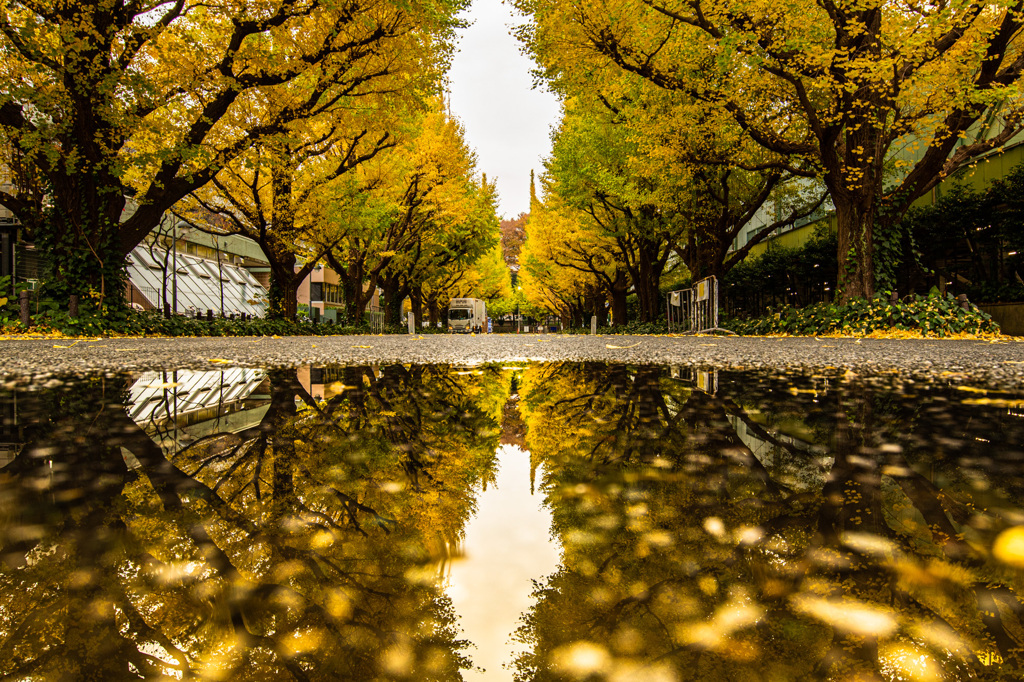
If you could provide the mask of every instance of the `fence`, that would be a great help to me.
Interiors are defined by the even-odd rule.
[[[162,298],[159,291],[153,287],[141,286],[129,283],[128,290],[129,304],[133,306],[137,305],[145,309],[162,308]]]
[[[711,332],[719,332],[733,334],[733,332],[719,327],[719,289],[716,277],[712,276],[697,281],[692,288],[668,292],[667,297],[667,320],[669,333],[676,331],[695,334]]]
[[[383,311],[375,310],[370,310],[365,312],[366,319],[371,329],[372,333],[382,334],[384,330],[385,314]]]

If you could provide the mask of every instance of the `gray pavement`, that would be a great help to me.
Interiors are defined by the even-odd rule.
[[[497,334],[476,336],[423,335],[310,337],[166,338],[78,340],[30,339],[0,340],[0,377],[8,383],[57,377],[149,369],[202,368],[236,365],[266,367],[316,364],[439,363],[461,365],[489,362],[544,361],[595,361],[640,364],[695,365],[725,369],[767,369],[777,371],[843,373],[851,371],[860,376],[893,375],[945,378],[954,373],[957,380],[1009,388],[1024,388],[1024,343],[1017,341],[992,343],[985,341],[710,337],[521,335]]]

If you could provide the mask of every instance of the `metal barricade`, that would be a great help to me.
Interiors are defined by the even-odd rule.
[[[697,334],[711,332],[720,332],[734,335],[734,332],[719,327],[718,283],[716,277],[710,276],[695,283],[692,288],[668,292],[667,309],[668,332],[672,333],[676,328],[683,333]]]
[[[670,292],[667,295],[667,318],[668,332],[672,333],[676,331],[687,333],[692,333],[691,305],[691,293],[692,289],[684,289]]]
[[[377,334],[382,334],[384,330],[385,313],[383,311],[373,310],[369,310],[365,312],[366,318],[372,333]]]

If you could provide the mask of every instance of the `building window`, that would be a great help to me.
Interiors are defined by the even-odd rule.
[[[326,303],[340,305],[344,303],[342,286],[328,283],[323,283],[323,299]]]

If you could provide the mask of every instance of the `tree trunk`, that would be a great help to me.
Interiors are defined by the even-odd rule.
[[[101,170],[93,170],[62,177],[52,183],[53,203],[44,220],[36,226],[34,237],[38,246],[45,252],[51,263],[56,295],[64,298],[70,294],[84,296],[92,292],[99,295],[98,304],[121,306],[125,303],[124,266],[128,255],[121,253],[119,234],[120,216],[125,203],[120,184],[111,174]]]
[[[611,302],[612,326],[625,326],[628,322],[627,298],[629,285],[626,272],[622,270],[618,270],[609,293],[609,297]]]
[[[411,309],[415,319],[416,324],[421,327],[423,326],[422,310],[423,306],[422,291],[419,286],[411,288],[409,293],[411,305]]]
[[[633,285],[637,292],[640,304],[641,320],[645,322],[654,322],[662,312],[660,296],[660,281],[666,261],[664,258],[658,258],[660,250],[660,244],[649,242],[645,242],[639,249],[636,274],[633,278]]]
[[[389,275],[383,279],[384,301],[383,307],[385,314],[385,323],[396,325],[401,324],[401,304],[405,297],[406,293],[405,288],[402,286],[398,275]]]
[[[872,197],[845,196],[832,193],[838,225],[838,285],[840,303],[846,303],[857,297],[869,298],[874,295],[874,265],[873,256],[874,202]]]
[[[337,273],[343,293],[348,324],[358,326],[363,323],[363,314],[376,289],[374,281],[364,288],[365,270],[362,259],[356,258],[351,259],[344,264],[330,251],[324,255],[329,266]]]
[[[295,321],[297,316],[297,290],[302,280],[295,272],[294,267],[296,259],[295,254],[279,255],[270,262],[271,273],[268,318],[273,319],[283,319]],[[265,251],[270,259],[270,254]]]

